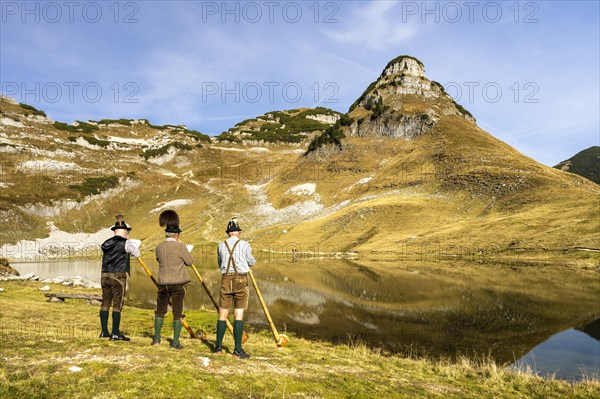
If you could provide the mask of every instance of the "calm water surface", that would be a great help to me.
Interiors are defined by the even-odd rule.
[[[583,374],[600,375],[600,276],[556,267],[500,267],[464,264],[413,262],[389,259],[355,261],[334,259],[269,259],[258,264],[254,269],[259,286],[278,329],[308,338],[327,340],[338,343],[363,342],[373,347],[381,347],[390,351],[437,357],[490,357],[503,364],[522,368],[527,365],[540,376],[555,373],[558,378],[578,380]],[[100,277],[100,261],[13,263],[21,274],[34,272],[44,279],[59,276],[81,276],[99,283]],[[156,302],[156,290],[137,262],[133,261],[128,293],[129,303],[152,310]],[[186,309],[213,308],[207,295],[190,271],[191,281],[186,299]],[[218,293],[219,275],[215,258],[200,259],[197,266],[213,293]],[[253,328],[267,328],[265,317],[252,288],[247,321]],[[145,261],[155,273],[157,269],[156,263],[149,255]]]

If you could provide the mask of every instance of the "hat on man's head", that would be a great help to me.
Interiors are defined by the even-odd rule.
[[[123,229],[129,231],[133,230],[132,229],[124,220],[124,216],[122,215],[117,215],[116,217],[116,221],[115,225],[110,229],[113,231],[114,231],[118,229]]]
[[[237,222],[237,218],[235,217],[233,217],[228,223],[226,231],[227,235],[228,234],[232,232],[241,232],[242,230]]]
[[[181,233],[182,231],[178,225],[174,225],[168,224],[166,227],[165,232],[168,233]]]
[[[176,211],[172,210],[164,210],[159,216],[159,223],[160,227],[163,227],[169,225],[175,226],[179,226],[180,224],[180,220],[178,215]]]

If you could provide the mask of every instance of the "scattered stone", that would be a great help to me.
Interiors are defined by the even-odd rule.
[[[52,297],[48,299],[48,302],[65,302],[60,299],[56,297]]]
[[[0,275],[5,276],[11,276],[9,275],[19,276],[19,273],[15,269],[10,266],[8,260],[4,258],[0,258]]]
[[[101,288],[101,285],[90,280],[83,278],[80,276],[72,277],[62,276],[58,276],[49,281],[55,284],[60,284],[71,287],[80,286],[86,288],[92,288],[96,289]]]
[[[6,290],[4,288],[0,288],[0,292],[4,292]]]
[[[82,370],[83,369],[77,366],[71,366],[69,369],[69,371],[74,372],[78,372]]]
[[[316,190],[316,183],[305,183],[292,187],[285,193],[294,194],[298,196],[306,195],[310,196],[315,194]]]
[[[210,362],[210,359],[207,357],[198,357],[203,367],[205,367],[209,366]]]
[[[29,273],[19,278],[16,279],[25,280],[34,281],[38,281],[41,279],[34,273]]]
[[[41,291],[50,291],[51,287],[50,289],[50,286],[46,285],[38,289]]]

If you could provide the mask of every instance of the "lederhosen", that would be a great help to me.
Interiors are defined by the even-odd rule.
[[[222,276],[220,292],[220,307],[224,309],[230,309],[233,304],[235,309],[246,309],[248,305],[249,290],[248,287],[248,277],[247,273],[239,273],[234,258],[234,252],[237,245],[241,240],[237,240],[231,249],[226,240],[224,243],[229,253],[229,258],[226,271]],[[231,267],[233,267],[234,272],[230,272]]]
[[[171,305],[173,316],[173,320],[179,320],[183,318],[183,310],[186,293],[186,283],[181,284],[158,285],[157,304],[155,315],[157,317],[164,318],[168,310],[168,306]]]

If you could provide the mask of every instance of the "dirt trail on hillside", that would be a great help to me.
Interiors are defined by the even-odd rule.
[[[208,182],[204,184],[204,188],[206,188],[212,196],[209,196],[208,201],[208,209],[201,213],[209,217],[202,235],[207,241],[212,241],[217,239],[211,235],[213,231],[218,230],[214,225],[215,215],[220,214],[220,210],[224,209],[224,205],[230,197],[222,193],[217,189],[211,186],[211,182],[214,180],[219,180],[216,178],[210,178]],[[212,198],[220,198],[220,200],[212,200]]]

